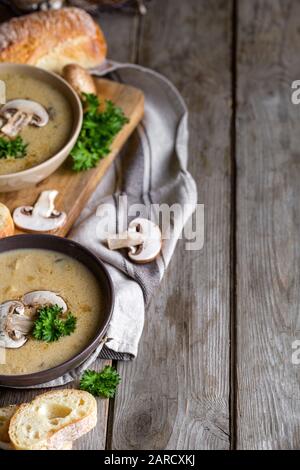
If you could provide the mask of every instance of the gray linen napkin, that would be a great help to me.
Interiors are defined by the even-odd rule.
[[[91,250],[105,262],[115,285],[116,298],[114,312],[107,334],[106,343],[102,343],[84,364],[57,380],[42,385],[36,388],[63,385],[75,379],[99,357],[103,359],[129,360],[137,355],[139,342],[143,329],[145,307],[159,284],[168,265],[184,225],[195,209],[197,198],[195,182],[187,171],[188,145],[187,109],[180,94],[168,80],[154,71],[136,65],[108,62],[93,70],[93,74],[100,76],[110,73],[113,79],[136,87],[144,91],[145,97],[145,117],[131,137],[92,196],[69,236]],[[105,242],[107,235],[104,231],[103,215],[104,209],[110,208],[109,228],[105,227],[105,232],[117,233],[126,229],[134,214],[128,214],[128,209],[138,203],[142,217],[150,218],[160,226],[158,205],[165,204],[169,207],[176,203],[183,211],[172,213],[170,222],[163,230],[163,243],[161,255],[152,264],[138,265],[131,262],[126,255],[126,251],[109,251]]]

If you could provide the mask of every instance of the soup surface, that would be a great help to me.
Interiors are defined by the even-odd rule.
[[[49,116],[49,121],[47,125],[43,127],[36,127],[32,125],[26,126],[19,134],[27,145],[27,156],[18,159],[12,158],[0,159],[0,175],[18,172],[32,167],[43,162],[52,156],[65,146],[70,134],[72,125],[72,113],[68,101],[58,90],[47,83],[36,79],[27,75],[15,75],[8,73],[0,73],[0,80],[4,81],[6,85],[6,100],[19,99],[27,99],[35,101],[44,106],[48,112]]]
[[[48,343],[30,338],[25,345],[18,349],[5,349],[5,361],[0,366],[0,375],[15,375],[32,373],[56,366],[71,358],[84,349],[95,335],[96,331],[103,321],[102,308],[102,294],[99,284],[93,274],[81,263],[63,254],[52,251],[36,249],[31,250],[23,249],[21,250],[12,250],[6,253],[0,254],[0,303],[8,300],[19,299],[26,293],[36,290],[48,290],[57,293],[66,301],[68,308],[77,319],[76,329],[70,336],[62,337],[57,342]]]

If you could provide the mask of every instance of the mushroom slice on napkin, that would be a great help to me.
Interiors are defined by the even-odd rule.
[[[109,249],[113,250],[127,247],[129,250],[128,255],[131,260],[137,263],[144,264],[152,261],[157,257],[161,250],[162,244],[162,236],[160,228],[153,222],[144,218],[135,218],[129,225],[127,231],[119,234],[115,234],[110,236],[107,241]]]
[[[52,232],[63,226],[66,221],[66,213],[55,210],[54,201],[59,191],[53,190],[48,190],[41,193],[34,207],[30,206],[22,206],[16,209],[13,214],[13,220],[18,228],[31,232]]]

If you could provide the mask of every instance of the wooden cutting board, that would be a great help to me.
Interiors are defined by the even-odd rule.
[[[12,211],[17,207],[24,205],[33,205],[42,191],[48,189],[57,189],[59,192],[55,202],[56,209],[67,212],[67,223],[55,233],[56,235],[65,236],[68,232],[80,214],[87,201],[124,144],[127,140],[142,118],[144,111],[144,96],[142,92],[136,88],[109,80],[96,78],[95,80],[98,94],[100,100],[109,99],[122,109],[129,119],[129,123],[124,126],[114,140],[111,148],[111,152],[108,156],[101,160],[96,168],[84,172],[76,173],[71,168],[72,163],[70,158],[54,173],[45,180],[34,186],[19,191],[7,193],[0,193],[0,201],[7,206]],[[16,230],[16,235],[22,231]]]

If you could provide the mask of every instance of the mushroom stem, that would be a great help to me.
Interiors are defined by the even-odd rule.
[[[107,240],[108,246],[110,250],[117,250],[123,248],[137,246],[141,245],[145,240],[145,238],[143,234],[136,231],[130,230],[129,230],[122,233],[109,236]]]
[[[52,214],[55,209],[55,201],[57,194],[58,196],[58,191],[56,190],[46,190],[41,193],[33,209],[33,216],[39,215],[43,217],[47,218],[51,217]]]

